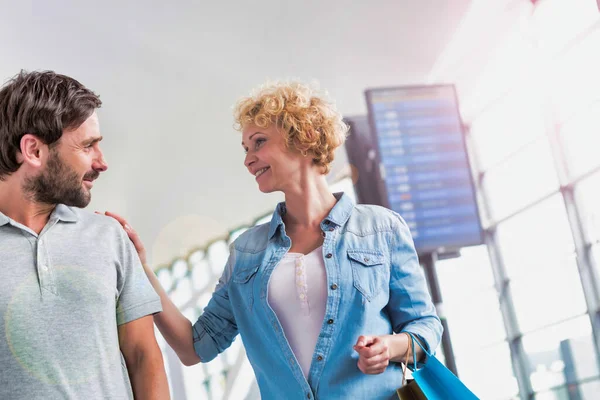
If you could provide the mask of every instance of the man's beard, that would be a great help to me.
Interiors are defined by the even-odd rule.
[[[38,175],[27,179],[23,185],[24,192],[30,195],[34,201],[45,204],[64,204],[70,206],[84,208],[91,202],[91,193],[84,189],[82,182],[77,173],[60,159],[58,152],[51,150],[45,170]],[[93,170],[85,174],[84,179],[94,180],[99,176],[99,172]]]

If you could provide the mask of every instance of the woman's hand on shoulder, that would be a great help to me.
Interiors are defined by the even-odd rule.
[[[127,222],[124,218],[117,214],[107,211],[103,213],[97,212],[96,213],[108,216],[113,218],[119,222],[122,226],[133,244],[139,256],[141,262],[143,266],[147,266],[146,253],[145,248],[142,242],[137,233]]]

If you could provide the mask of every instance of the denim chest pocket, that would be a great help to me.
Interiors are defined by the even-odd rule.
[[[386,282],[386,259],[383,253],[375,250],[348,250],[348,256],[351,265],[354,287],[364,296],[366,300],[370,301],[379,294],[384,289]]]
[[[233,296],[231,300],[238,305],[242,305],[250,309],[252,308],[254,299],[254,283],[257,272],[261,264],[259,264],[246,267],[235,271],[232,277],[232,281],[235,285],[235,289],[237,293]]]

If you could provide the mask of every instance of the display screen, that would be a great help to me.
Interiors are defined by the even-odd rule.
[[[418,253],[424,253],[449,248],[453,249],[482,243],[482,232],[470,166],[466,150],[463,128],[458,110],[458,103],[453,85],[437,85],[371,89],[366,91],[370,125],[377,142],[379,163],[386,193],[384,205],[399,213],[409,225]]]

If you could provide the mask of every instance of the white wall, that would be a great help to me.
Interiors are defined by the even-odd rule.
[[[306,80],[317,80],[335,98],[341,111],[349,115],[365,113],[363,90],[369,87],[423,82],[468,4],[469,0],[337,1],[284,2],[276,0],[248,2],[219,1],[118,1],[32,0],[23,2],[0,0],[0,80],[5,80],[22,69],[52,69],[75,77],[100,94],[104,103],[100,116],[109,169],[97,183],[91,208],[119,212],[126,215],[145,241],[154,265],[164,263],[196,246],[269,210],[281,198],[277,195],[261,195],[243,166],[239,135],[232,128],[231,109],[237,98],[267,79],[297,77]]]

